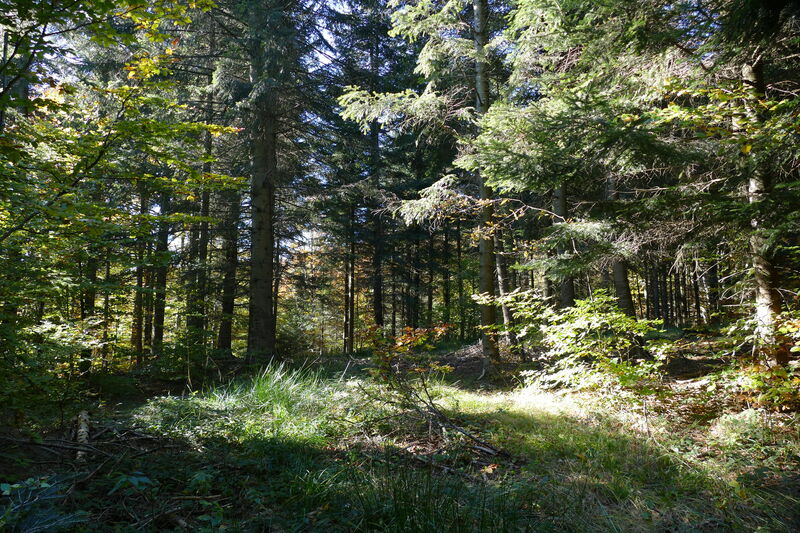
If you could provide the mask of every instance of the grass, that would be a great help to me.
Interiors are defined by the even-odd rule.
[[[88,511],[92,519],[79,527],[87,531],[498,531],[791,531],[800,528],[796,470],[799,449],[795,425],[778,428],[760,424],[758,416],[731,417],[701,426],[677,426],[668,413],[649,416],[645,427],[640,408],[615,406],[589,395],[562,395],[534,390],[478,392],[441,382],[435,389],[448,413],[459,425],[508,452],[508,456],[488,456],[473,448],[473,443],[453,431],[443,433],[376,400],[381,387],[360,376],[292,369],[273,364],[257,376],[188,396],[155,398],[133,411],[123,424],[139,426],[160,441],[163,448],[138,457],[131,453],[110,464],[69,497],[69,511]]]

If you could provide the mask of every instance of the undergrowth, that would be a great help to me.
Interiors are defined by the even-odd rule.
[[[383,388],[362,372],[334,374],[272,365],[257,375],[191,395],[157,397],[132,411],[128,419],[116,420],[117,427],[137,427],[154,441],[146,452],[124,453],[111,459],[94,455],[92,464],[76,466],[78,479],[98,469],[85,484],[53,479],[49,493],[67,497],[59,516],[82,518],[62,530],[91,531],[750,531],[793,531],[799,526],[797,491],[790,473],[797,464],[798,440],[789,429],[764,426],[761,414],[722,418],[705,425],[678,429],[666,414],[650,413],[644,425],[640,405],[624,411],[587,393],[569,395],[533,389],[486,393],[437,382],[431,385],[442,409],[455,424],[504,452],[489,456],[457,430],[438,430],[414,413],[379,401]],[[36,513],[54,513],[51,503],[34,502],[24,509],[8,507],[3,524],[11,531],[22,531]],[[41,486],[50,479],[43,474],[23,486]]]

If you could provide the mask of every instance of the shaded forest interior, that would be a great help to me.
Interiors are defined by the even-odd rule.
[[[785,531],[800,530],[800,78],[800,5],[796,1],[382,0],[76,0],[72,2],[0,0],[0,443],[0,528],[15,531]]]

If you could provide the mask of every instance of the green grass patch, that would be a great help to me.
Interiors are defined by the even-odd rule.
[[[382,388],[365,377],[272,365],[257,375],[190,395],[157,397],[130,412],[130,419],[116,420],[120,427],[137,426],[158,443],[142,452],[131,450],[102,465],[91,481],[71,490],[64,516],[89,516],[77,529],[87,531],[499,531],[793,531],[800,520],[794,482],[782,469],[794,463],[797,440],[781,439],[763,429],[753,413],[721,419],[707,426],[676,429],[666,418],[652,417],[649,437],[632,413],[616,410],[588,395],[562,395],[530,389],[511,392],[472,392],[441,382],[433,388],[455,423],[509,454],[492,458],[475,451],[474,443],[451,428],[444,432],[377,400]],[[26,508],[26,518],[37,509]]]

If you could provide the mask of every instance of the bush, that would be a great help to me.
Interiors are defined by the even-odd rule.
[[[576,301],[575,306],[558,311],[547,305],[544,300],[529,292],[514,293],[510,299],[499,302],[512,307],[518,323],[515,330],[526,343],[538,343],[545,349],[539,361],[545,366],[544,372],[528,371],[525,376],[530,380],[549,387],[560,386],[577,386],[582,387],[609,384],[646,391],[651,390],[661,361],[643,360],[644,350],[641,339],[655,330],[656,322],[636,319],[623,313],[618,306],[615,298],[603,290],[598,290],[589,298]]]

